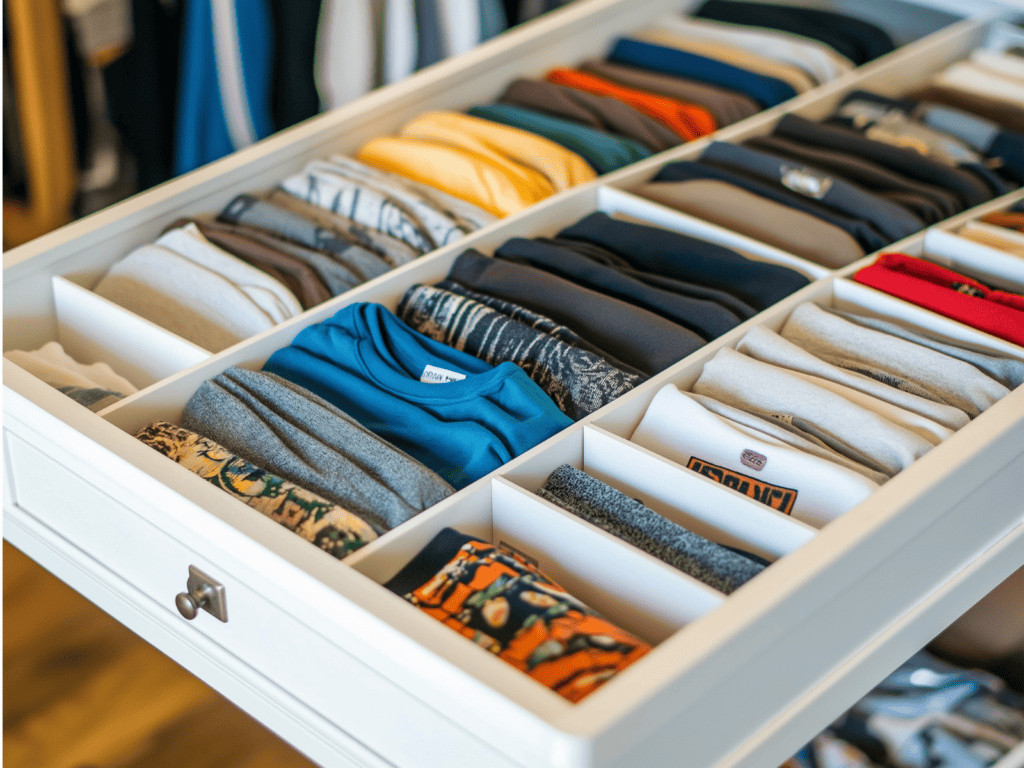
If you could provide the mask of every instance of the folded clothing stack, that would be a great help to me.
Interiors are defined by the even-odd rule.
[[[761,326],[751,329],[734,349],[724,347],[708,362],[689,393],[669,384],[657,393],[631,438],[634,442],[776,510],[819,528],[865,499],[882,484],[1024,382],[1024,361],[980,353],[937,335],[926,335],[889,320],[824,308],[812,303],[798,304],[778,334]]]
[[[1007,687],[1001,679],[985,672],[959,668],[923,651],[917,653],[786,763],[782,768],[817,768],[821,766],[841,765],[853,768],[988,768],[1024,740],[1024,698]]]
[[[339,559],[450,495],[455,490],[442,478],[317,395],[273,374],[234,367],[202,384],[186,405],[181,426],[158,421],[137,433],[139,439]]]
[[[515,552],[446,527],[435,538],[384,586],[463,636],[573,703],[578,702],[651,650],[651,646],[603,618]]]
[[[936,75],[930,88],[898,100],[859,90],[849,93],[831,118],[819,124],[794,114],[783,115],[770,134],[749,139],[739,144],[711,143],[697,160],[670,163],[652,181],[637,188],[638,194],[736,231],[831,268],[839,268],[936,223],[1024,184],[1024,118],[1017,92],[1024,88],[1024,67],[1011,51],[983,49]],[[985,92],[984,98],[969,98],[972,81]],[[987,87],[998,80],[1000,88]]]
[[[517,212],[548,196],[687,141],[693,140],[846,74],[858,65],[894,49],[887,33],[872,24],[845,15],[763,3],[710,0],[691,18],[670,14],[614,43],[607,61],[586,61],[577,68],[554,68],[541,80],[516,79],[493,104],[470,107],[467,114],[436,112],[421,115],[402,127],[397,136],[374,138],[358,151],[360,160],[437,187],[502,217]]]
[[[152,244],[141,246],[113,265],[95,287],[95,292],[210,352],[217,352],[289,319],[310,308],[492,222],[494,217],[469,203],[345,157],[337,156],[312,163],[301,173],[285,179],[280,187],[262,196],[243,194],[232,200],[217,217],[179,221]]]
[[[561,411],[574,420],[582,418],[808,283],[808,279],[788,267],[752,260],[728,248],[657,227],[596,212],[558,233],[555,238],[511,239],[496,250],[494,259],[470,250],[456,258],[445,281],[435,286],[415,285],[406,292],[398,307],[399,317],[419,332],[492,364],[516,363],[551,397]]]
[[[4,353],[4,357],[80,404],[95,412],[99,411],[138,391],[132,383],[118,374],[107,363],[82,364],[66,353],[59,342],[52,341],[33,351],[13,350]]]

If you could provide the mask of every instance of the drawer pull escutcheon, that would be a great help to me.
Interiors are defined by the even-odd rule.
[[[224,586],[194,566],[190,565],[186,592],[179,593],[175,599],[175,604],[178,610],[184,618],[191,620],[196,617],[200,608],[211,614],[223,622],[227,622],[226,592]]]

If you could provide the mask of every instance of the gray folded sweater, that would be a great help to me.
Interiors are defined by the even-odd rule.
[[[273,374],[233,367],[211,380],[203,383],[185,406],[182,426],[212,440],[251,463],[326,498],[365,519],[379,533],[387,531],[450,495],[455,490],[436,473],[368,430],[339,409],[314,394]]]

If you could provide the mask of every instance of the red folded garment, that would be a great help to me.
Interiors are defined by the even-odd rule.
[[[880,255],[875,263],[860,270],[853,276],[854,280],[1024,347],[1024,295],[991,289],[964,275],[915,257],[893,253]]]

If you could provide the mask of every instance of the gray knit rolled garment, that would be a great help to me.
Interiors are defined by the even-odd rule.
[[[556,404],[561,411],[574,420],[580,420],[641,383],[641,378],[616,369],[601,357],[536,330],[476,301],[433,286],[414,285],[403,296],[396,313],[407,325],[429,337],[495,365],[505,362],[513,362],[524,370]]]
[[[808,301],[796,307],[782,329],[781,335],[816,356],[841,367],[859,372],[884,382],[888,376],[911,381],[932,399],[961,409],[973,418],[1010,393],[1007,388],[972,365],[943,353],[848,321]]]
[[[545,484],[536,494],[542,497],[719,591],[729,594],[762,571],[765,566],[694,533],[656,513],[638,501],[570,465],[562,465],[552,472]]]
[[[354,421],[347,414],[301,387],[269,373],[233,367],[211,380],[203,383],[185,406],[182,426],[212,440],[251,463],[322,496],[365,519],[379,534],[387,531],[450,495],[455,490],[434,472]]]

